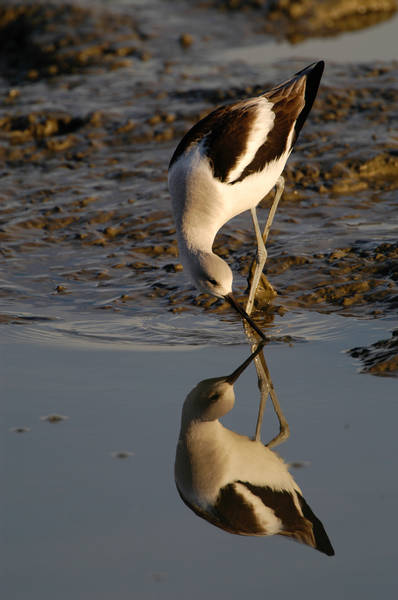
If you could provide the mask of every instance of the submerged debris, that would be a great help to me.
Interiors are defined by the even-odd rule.
[[[349,350],[349,354],[354,358],[360,359],[364,366],[360,372],[387,377],[398,377],[398,329],[393,331],[390,339],[378,341],[368,347],[359,347]]]
[[[135,455],[134,454],[133,452],[125,451],[117,451],[111,453],[112,458],[119,459],[125,459]]]
[[[55,414],[51,414],[44,416],[40,417],[41,422],[42,421],[46,421],[52,424],[58,423],[69,419],[69,417],[53,413]]]
[[[31,430],[29,427],[25,426],[21,426],[19,427],[11,428],[10,431],[16,433],[20,434],[21,433],[25,433],[30,431]]]

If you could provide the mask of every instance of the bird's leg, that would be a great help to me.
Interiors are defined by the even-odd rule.
[[[267,257],[266,243],[268,239],[269,234],[276,212],[280,199],[284,190],[284,179],[281,175],[276,182],[276,193],[270,210],[262,236],[260,229],[255,208],[251,209],[252,220],[256,236],[257,244],[256,267],[252,278],[252,282],[247,305],[246,311],[250,314],[254,305],[254,301],[257,289]],[[273,292],[272,285],[271,288]]]
[[[279,433],[267,445],[269,448],[274,447],[285,441],[289,437],[290,433],[288,424],[280,406],[276,393],[265,359],[262,348],[254,360],[258,378],[258,385],[260,392],[260,402],[255,433],[254,441],[261,441],[261,427],[267,398],[270,394],[272,402],[279,424]],[[251,344],[252,351],[253,353],[258,344],[246,322],[244,322],[244,326],[246,334]],[[248,301],[246,307],[246,312],[250,315],[251,310]],[[253,279],[250,291],[251,294],[254,284]]]
[[[261,428],[267,399],[269,392],[269,388],[265,376],[260,355],[264,360],[263,353],[263,349],[256,357],[254,360],[258,378],[258,386],[260,393],[260,401],[254,439],[256,441],[261,441]],[[257,341],[252,332],[245,322],[244,326],[246,334],[250,342],[252,351],[257,347]],[[249,305],[250,300],[250,296],[249,294],[249,299],[246,305],[246,312],[250,313],[253,307]],[[250,294],[253,289],[256,290],[255,283],[253,277],[251,284]]]
[[[260,353],[260,358],[266,381],[269,392],[272,402],[279,424],[279,433],[266,445],[270,448],[274,447],[284,442],[289,437],[290,433],[289,426],[280,406],[277,396],[263,353]]]
[[[257,419],[254,441],[261,441],[261,429],[265,408],[266,402],[269,392],[266,380],[263,376],[263,372],[261,368],[261,363],[257,364],[256,361],[256,368],[258,376],[258,385],[260,392],[260,401]]]
[[[263,353],[258,357],[261,362],[267,386],[279,424],[279,434],[270,441],[267,445],[270,448],[274,447],[282,443],[289,437],[290,433],[289,427],[285,417],[280,406],[278,399]],[[267,220],[262,237],[265,246],[266,245],[272,223],[280,200],[284,189],[285,182],[283,176],[280,176],[276,183],[276,193]]]
[[[257,441],[261,441],[261,429],[267,398],[269,394],[269,386],[262,365],[263,351],[262,348],[260,352],[254,359],[255,367],[257,372],[258,382],[258,386],[260,393],[260,401],[256,425],[254,440]],[[257,346],[258,348],[258,343],[253,334],[253,333],[246,322],[244,322],[245,331],[251,346],[252,353]]]
[[[283,192],[284,188],[285,181],[283,176],[279,176],[279,177],[275,185],[276,187],[276,191],[275,195],[267,220],[262,237],[264,245],[266,244],[272,223],[274,219],[277,208]]]
[[[251,208],[251,212],[253,224],[256,236],[257,244],[256,267],[253,275],[251,285],[248,301],[246,307],[246,311],[249,315],[253,308],[255,295],[267,256],[267,252],[260,229],[255,208]]]
[[[263,351],[254,359],[258,377],[258,385],[260,392],[260,401],[255,434],[255,441],[261,441],[261,428],[265,407],[267,397],[270,396],[279,424],[279,433],[266,445],[270,448],[274,447],[284,442],[289,437],[290,433],[289,426],[280,406],[277,396],[264,356]]]

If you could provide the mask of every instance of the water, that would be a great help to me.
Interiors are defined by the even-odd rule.
[[[291,429],[291,438],[278,450],[287,461],[300,461],[309,466],[292,470],[309,504],[323,522],[337,553],[334,559],[281,538],[243,538],[226,534],[200,520],[182,504],[173,483],[173,465],[181,407],[186,394],[202,379],[229,373],[249,354],[246,345],[221,349],[217,346],[145,352],[133,349],[37,344],[21,341],[2,344],[3,414],[3,437],[5,442],[3,512],[6,516],[2,533],[6,544],[3,584],[6,598],[112,598],[163,598],[190,597],[198,599],[208,594],[237,599],[244,593],[260,595],[278,592],[282,578],[285,592],[299,595],[322,591],[322,597],[373,598],[377,588],[390,595],[395,587],[395,525],[390,521],[397,501],[398,488],[393,465],[396,448],[395,423],[398,415],[396,380],[358,375],[355,362],[343,352],[355,337],[358,344],[369,340],[369,324],[344,320],[345,327],[325,341],[317,339],[292,346],[272,345],[265,350],[270,372]],[[258,398],[253,367],[236,383],[236,407],[224,420],[225,425],[247,435],[253,435]],[[264,426],[264,440],[276,434],[276,423],[268,406]],[[39,419],[54,412],[70,419],[52,424]],[[126,459],[112,458],[112,452],[132,452]],[[26,426],[30,431],[17,434],[9,429]]]
[[[395,60],[397,57],[395,45],[398,28],[398,14],[391,19],[387,21],[362,30],[341,34],[335,37],[311,39],[300,43],[293,47],[288,42],[272,43],[261,43],[227,50],[216,59],[225,60],[242,60],[251,64],[260,63],[264,61],[289,60],[294,56],[298,58],[322,58],[326,61],[332,61],[344,64],[348,62],[364,63],[376,60],[384,61]]]

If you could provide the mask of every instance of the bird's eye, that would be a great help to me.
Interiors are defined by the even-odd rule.
[[[220,393],[216,393],[212,394],[209,398],[210,401],[212,402],[216,402],[220,397]]]
[[[213,285],[218,285],[217,281],[214,279],[210,279],[207,281]]]

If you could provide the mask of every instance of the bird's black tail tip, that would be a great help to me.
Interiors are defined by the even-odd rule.
[[[317,78],[320,80],[321,77],[323,73],[325,66],[325,61],[323,60],[319,60],[321,61],[314,62],[304,68],[296,73],[295,76],[301,75],[305,75],[305,74],[309,75],[311,73],[312,76]]]
[[[311,522],[312,524],[315,543],[314,547],[319,551],[329,556],[334,556],[335,552],[328,536],[321,521],[318,519],[301,494],[298,494],[298,498],[303,512],[303,516]]]

